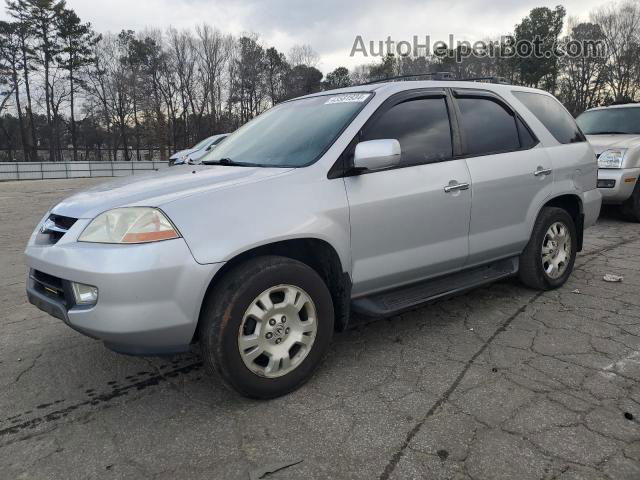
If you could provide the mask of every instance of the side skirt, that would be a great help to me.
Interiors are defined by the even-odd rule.
[[[372,318],[383,318],[393,316],[432,301],[456,294],[515,275],[518,271],[519,265],[519,257],[513,257],[481,266],[472,268],[422,282],[356,299],[351,301],[351,309],[353,313]]]

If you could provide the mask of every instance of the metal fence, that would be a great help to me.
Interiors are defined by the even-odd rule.
[[[123,149],[106,149],[78,150],[77,155],[77,161],[87,162],[94,161],[139,161],[156,161],[160,161],[163,155],[163,152],[158,148],[146,148],[139,151],[132,149],[126,151]],[[0,163],[5,162],[25,162],[24,151],[13,149],[15,150],[0,149]],[[57,161],[66,162],[74,161],[73,149],[60,149],[56,151],[56,157]],[[36,153],[37,157],[37,161],[48,162],[50,153],[48,149],[37,149]],[[175,151],[173,147],[169,147],[164,151],[164,154]]]
[[[168,163],[164,161],[122,161],[110,162],[106,161],[96,162],[79,162],[0,162],[0,181],[21,180],[60,179],[98,177],[115,177],[126,176],[155,171],[168,167]]]

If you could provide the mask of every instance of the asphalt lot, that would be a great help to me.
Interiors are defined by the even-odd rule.
[[[563,289],[543,294],[527,290],[513,279],[388,320],[365,325],[336,336],[330,357],[307,386],[286,397],[265,403],[239,397],[205,374],[197,355],[147,359],[111,354],[100,342],[86,338],[26,303],[22,252],[33,227],[53,202],[98,180],[56,180],[0,184],[0,478],[17,479],[155,478],[160,479],[248,479],[254,469],[299,462],[265,477],[276,479],[437,479],[640,478],[640,225],[625,223],[607,210],[597,226],[587,232],[585,251],[579,256],[573,278]],[[606,273],[624,274],[624,283],[610,284],[601,280]]]

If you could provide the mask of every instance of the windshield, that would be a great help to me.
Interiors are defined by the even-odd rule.
[[[331,145],[340,133],[363,107],[372,95],[368,93],[353,93],[313,97],[284,103],[274,107],[251,121],[234,133],[202,159],[204,164],[219,163],[271,167],[299,167],[306,166],[316,161]]]
[[[212,137],[208,137],[195,145],[195,146],[192,147],[193,150],[199,150],[205,147],[206,144],[210,141]]]
[[[613,108],[589,111],[584,113],[577,118],[577,123],[586,135],[609,134],[640,134],[640,108],[633,107],[629,108]]]

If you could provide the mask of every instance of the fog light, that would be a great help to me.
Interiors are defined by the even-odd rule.
[[[611,179],[599,179],[597,183],[597,187],[600,188],[614,188],[616,185],[616,181]]]
[[[76,305],[93,305],[97,303],[98,297],[98,291],[97,287],[92,286],[80,283],[72,282],[72,287]]]

